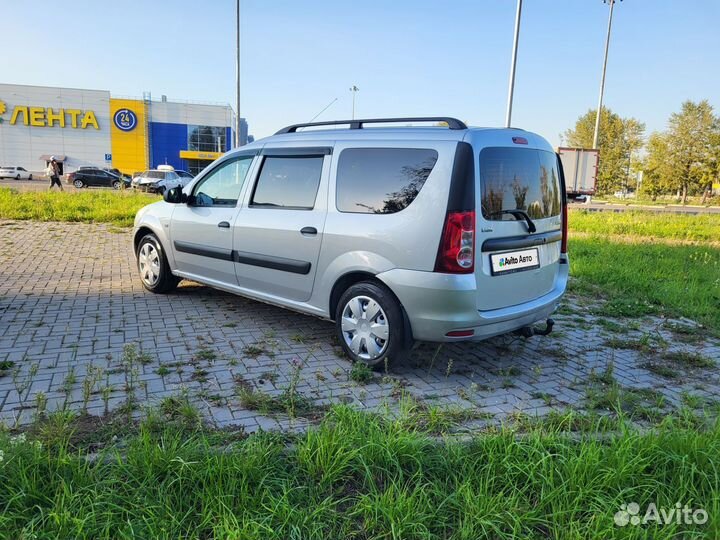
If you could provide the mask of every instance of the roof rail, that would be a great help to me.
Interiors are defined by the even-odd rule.
[[[321,126],[341,125],[348,124],[351,129],[362,129],[364,124],[377,123],[421,122],[445,122],[450,130],[463,130],[468,128],[465,123],[455,118],[449,117],[408,117],[406,118],[387,118],[365,119],[342,120],[321,122],[296,124],[288,126],[276,132],[275,135],[290,133],[295,133],[299,128]]]

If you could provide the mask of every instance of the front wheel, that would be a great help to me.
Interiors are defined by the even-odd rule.
[[[373,368],[378,369],[391,360],[402,356],[406,353],[404,316],[399,302],[387,288],[372,282],[360,282],[345,290],[338,303],[335,315],[336,334],[345,352],[353,362],[362,362]]]
[[[18,174],[15,178],[15,180],[20,180],[21,178],[22,177]]]
[[[28,178],[28,180],[31,180],[29,181],[33,180],[33,177],[31,173]]]
[[[165,254],[161,244],[158,239],[154,234],[147,234],[139,242],[136,254],[138,269],[143,286],[148,290],[155,293],[164,293],[169,292],[176,288],[181,280],[172,274]]]
[[[114,181],[112,184],[113,189],[118,190],[119,190],[121,185],[120,181]]]

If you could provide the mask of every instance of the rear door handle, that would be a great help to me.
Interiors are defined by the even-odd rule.
[[[302,235],[316,235],[318,231],[315,227],[305,227],[300,230],[300,231]]]
[[[229,222],[225,221],[221,221],[223,222],[218,223],[218,227],[223,228],[230,228],[230,226]]]

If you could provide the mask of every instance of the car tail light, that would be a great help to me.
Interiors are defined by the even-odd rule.
[[[562,208],[562,232],[561,249],[561,253],[567,253],[568,231],[568,213],[567,202],[564,202]]]
[[[460,212],[448,211],[436,260],[435,271],[438,272],[459,274],[470,273],[474,272],[474,253],[475,211],[464,211]]]

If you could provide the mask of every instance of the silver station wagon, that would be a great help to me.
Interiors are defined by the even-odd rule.
[[[184,278],[261,301],[332,320],[340,342],[350,358],[376,367],[403,355],[416,340],[439,342],[478,340],[514,331],[527,336],[551,332],[551,315],[565,291],[568,275],[566,198],[561,163],[548,141],[535,134],[517,129],[469,128],[457,119],[442,117],[337,121],[289,126],[265,139],[226,153],[183,188],[168,189],[163,200],[142,208],[135,218],[134,247],[141,281],[148,291],[167,294]],[[427,127],[397,127],[427,123]]]

